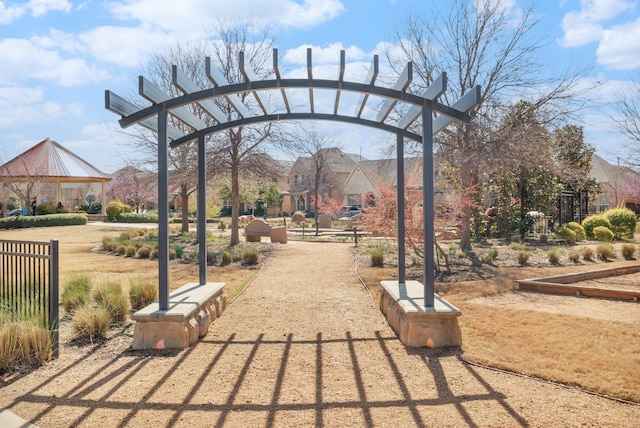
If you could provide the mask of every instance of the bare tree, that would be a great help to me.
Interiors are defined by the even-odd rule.
[[[578,106],[571,102],[576,99],[578,73],[562,75],[554,79],[542,80],[542,65],[537,60],[536,54],[543,46],[540,40],[533,37],[534,31],[541,21],[533,8],[519,10],[517,14],[510,13],[503,2],[455,0],[445,8],[450,12],[446,16],[434,5],[430,17],[410,16],[396,32],[396,40],[403,55],[388,54],[392,66],[397,68],[407,60],[413,61],[415,74],[419,77],[415,90],[419,92],[443,72],[448,72],[449,83],[453,90],[444,94],[445,102],[449,104],[478,85],[482,87],[480,103],[472,112],[473,124],[456,124],[437,136],[437,143],[441,158],[448,162],[463,193],[474,193],[478,196],[483,172],[501,168],[495,161],[503,159],[500,155],[503,141],[499,131],[500,121],[513,101],[529,97],[531,108],[536,111],[545,111],[544,120],[549,123],[573,112]],[[462,235],[460,244],[462,249],[471,249],[471,222],[474,212],[474,204],[463,204],[461,210]]]
[[[316,234],[318,234],[318,222],[319,200],[320,195],[331,190],[337,184],[329,167],[331,159],[331,149],[336,147],[332,139],[322,135],[315,130],[303,130],[295,141],[298,148],[298,152],[306,154],[308,157],[307,165],[308,171],[306,183],[312,191],[314,208],[314,216],[316,224]]]
[[[162,89],[171,97],[181,95],[171,83],[172,64],[184,72],[194,83],[203,88],[210,87],[211,83],[205,73],[204,58],[211,58],[211,66],[220,71],[229,84],[244,82],[239,65],[240,52],[244,53],[245,66],[253,69],[259,79],[266,76],[273,71],[267,66],[272,57],[273,41],[266,28],[259,32],[249,23],[219,21],[213,26],[211,39],[200,44],[178,43],[166,52],[155,55],[146,67],[151,82]],[[231,246],[239,242],[238,222],[240,202],[239,193],[241,172],[264,174],[269,166],[255,157],[267,143],[285,141],[277,136],[274,125],[270,123],[262,126],[241,126],[207,136],[207,165],[209,178],[225,173],[231,175],[232,200]],[[188,212],[188,198],[197,188],[197,141],[191,141],[169,151],[170,178],[173,183],[179,184],[183,212]],[[149,153],[149,160],[153,162],[157,153],[157,142],[153,135],[142,131],[143,148]],[[226,115],[229,122],[240,117],[233,104],[226,99],[219,98],[214,101]],[[251,93],[240,93],[239,97],[246,108],[253,112],[257,111],[259,105]],[[187,107],[208,125],[214,125],[214,119],[199,107],[192,104]],[[186,133],[194,131],[180,121],[170,117],[171,124]],[[188,230],[188,217],[183,215],[182,231]]]
[[[175,97],[183,94],[172,84],[172,66],[175,65],[182,71],[195,83],[203,87],[209,85],[204,68],[204,59],[207,54],[206,44],[177,43],[166,51],[154,54],[144,67],[146,78],[170,97]],[[182,222],[182,233],[189,230],[188,216],[189,198],[197,189],[198,176],[197,159],[197,141],[193,140],[168,151],[169,177],[171,184],[178,185],[181,198]],[[126,132],[133,137],[132,143],[136,145],[138,153],[142,155],[142,161],[136,166],[148,170],[157,170],[157,156],[158,152],[157,135],[138,127]],[[213,125],[213,119],[199,108],[191,106],[191,111],[208,125]],[[171,125],[186,133],[193,132],[190,128],[172,116],[168,116]],[[208,157],[207,167],[209,178],[219,170],[215,157]],[[212,137],[207,137],[207,144],[209,149],[212,145]]]
[[[119,200],[132,206],[137,213],[146,201],[157,199],[157,191],[155,183],[156,179],[154,175],[148,173],[140,170],[132,165],[127,165],[119,170],[114,174],[113,178],[107,185],[105,190],[110,200]]]
[[[268,145],[288,145],[288,140],[272,122],[261,126],[242,126],[230,129],[215,137],[216,146],[213,152],[220,161],[223,170],[229,172],[231,176],[232,204],[231,245],[239,244],[239,234],[240,180],[241,172],[254,173],[263,175],[277,168],[274,162],[265,162],[266,156],[256,156],[261,152],[265,152]],[[240,72],[239,60],[240,52],[244,52],[244,58],[260,80],[273,72],[268,66],[272,58],[273,40],[266,29],[257,33],[250,23],[224,22],[217,22],[215,31],[219,38],[211,44],[211,57],[213,66],[218,67],[228,82],[232,84],[245,81]],[[238,95],[246,107],[255,112],[260,105],[251,93],[243,93]],[[237,113],[231,104],[220,105],[230,120],[236,118]]]
[[[640,166],[640,151],[639,147],[640,141],[640,83],[634,82],[630,91],[622,91],[618,92],[615,107],[616,115],[612,117],[616,125],[616,129],[629,140],[628,149],[630,155],[628,163],[636,167]]]
[[[8,193],[12,193],[19,197],[23,202],[25,206],[30,207],[37,198],[43,182],[45,182],[43,168],[31,166],[27,165],[25,157],[19,157],[15,159],[16,163],[9,162],[0,166],[0,181],[3,181],[2,186]],[[13,165],[13,170],[8,166]]]

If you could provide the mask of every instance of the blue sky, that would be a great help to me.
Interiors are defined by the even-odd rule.
[[[314,74],[335,79],[340,49],[347,49],[347,80],[360,81],[373,55],[381,52],[381,46],[392,41],[394,28],[400,25],[408,14],[426,14],[426,0],[183,0],[179,2],[156,0],[69,1],[54,0],[0,1],[0,160],[7,161],[48,136],[57,141],[105,172],[113,172],[126,162],[133,150],[123,134],[115,131],[118,117],[104,109],[104,89],[124,95],[137,90],[137,77],[141,72],[141,61],[154,50],[160,50],[178,40],[202,38],[214,18],[224,17],[269,22],[277,33],[276,43],[281,55],[293,60],[308,47],[313,47]],[[624,139],[614,131],[606,115],[615,92],[629,87],[630,82],[640,78],[640,0],[542,0],[535,2],[537,10],[544,17],[539,29],[546,42],[543,59],[561,67],[574,63],[593,67],[583,84],[588,87],[599,85],[589,95],[593,102],[581,112],[587,142],[595,146],[598,154],[613,162],[623,154]],[[348,151],[376,158],[386,136],[353,127],[334,126],[331,137]],[[516,11],[522,5],[518,0],[502,0],[503,5]]]

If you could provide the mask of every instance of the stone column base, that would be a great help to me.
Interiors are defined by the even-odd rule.
[[[436,348],[450,346],[461,346],[462,340],[457,317],[461,315],[461,311],[436,294],[434,309],[424,309],[424,285],[417,281],[407,281],[403,284],[393,281],[381,281],[383,292],[380,299],[380,308],[392,328],[398,335],[402,343],[407,346]]]
[[[135,322],[133,343],[132,347],[137,350],[146,349],[184,349],[195,343],[206,334],[211,323],[222,314],[226,307],[226,298],[223,288],[225,283],[210,283],[202,285],[194,283],[189,283],[169,294],[169,309],[160,311],[158,301],[134,313],[131,317]]]

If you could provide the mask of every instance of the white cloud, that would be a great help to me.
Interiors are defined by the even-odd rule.
[[[597,50],[597,55],[598,63],[612,69],[625,70],[637,69],[640,68],[640,17],[632,22],[612,27],[612,29],[604,32],[603,37]]]
[[[125,134],[119,131],[119,127],[113,124],[97,123],[93,123],[82,126],[82,134],[80,138],[65,141],[65,146],[78,155],[105,173],[110,173],[115,171],[124,165],[141,159],[141,155],[134,142]],[[115,119],[116,115],[110,115]]]
[[[4,2],[0,2],[0,24],[9,24],[15,20],[20,18],[24,14],[25,10],[24,6],[8,6],[10,7],[5,6]]]
[[[33,17],[41,17],[45,15],[50,11],[56,11],[69,12],[72,8],[72,4],[66,0],[30,0],[28,3],[14,6],[14,5],[7,7],[4,3],[0,1],[0,24],[9,24],[23,16],[27,10],[30,10]]]
[[[336,43],[323,47],[308,45],[302,45],[295,48],[287,50],[284,54],[284,60],[289,64],[300,65],[307,66],[307,49],[312,48],[312,64],[339,64],[340,60],[340,51],[345,49],[345,58],[346,62],[363,60],[367,54],[361,49],[354,46],[346,48],[340,43]]]
[[[79,36],[80,40],[86,47],[94,57],[103,61],[125,67],[139,67],[142,63],[145,56],[153,51],[160,50],[174,41],[172,36],[159,31],[153,31],[143,28],[120,27],[110,26],[97,27]]]
[[[31,0],[27,3],[27,7],[31,10],[32,16],[39,17],[44,15],[50,11],[57,11],[68,12],[72,9],[72,5],[69,1],[65,0]]]
[[[159,2],[155,0],[132,0],[125,2],[114,2],[110,4],[111,10],[115,17],[124,20],[134,19],[140,21],[143,27],[150,28],[159,28],[170,31],[181,32],[191,32],[195,29],[205,28],[219,18],[236,18],[241,21],[249,20],[266,24],[297,28],[305,28],[312,27],[338,16],[346,10],[344,6],[340,0],[305,0],[301,3],[290,0],[238,0],[231,2],[227,0],[182,0],[178,8],[173,2]]]
[[[83,59],[77,58],[65,59],[57,52],[48,48],[52,46],[50,39],[36,37],[31,39],[6,39],[0,40],[0,50],[3,54],[3,65],[0,69],[0,81],[11,84],[29,79],[36,79],[52,81],[64,86],[71,86],[93,81],[100,81],[108,77],[108,73],[93,66],[88,66]]]
[[[604,33],[604,29],[602,23],[632,9],[634,5],[632,1],[626,0],[583,0],[581,3],[582,9],[579,11],[570,12],[565,15],[563,19],[562,26],[564,33],[564,37],[560,42],[561,46],[570,47],[580,46],[600,40]]]
[[[0,127],[5,129],[20,126],[45,122],[55,122],[64,116],[65,112],[65,107],[61,104],[45,100],[45,91],[41,88],[31,88],[15,86],[9,87],[0,87],[0,109],[3,113],[0,117]]]

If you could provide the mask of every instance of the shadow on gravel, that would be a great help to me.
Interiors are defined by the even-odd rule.
[[[459,360],[459,348],[431,349],[401,347],[394,336],[385,337],[379,331],[368,337],[353,337],[350,331],[343,336],[330,338],[318,332],[315,339],[295,339],[292,333],[273,339],[264,334],[252,339],[242,339],[233,334],[222,340],[214,340],[209,336],[185,351],[126,351],[102,362],[89,372],[80,370],[91,354],[46,378],[4,407],[20,409],[25,403],[40,409],[29,421],[45,426],[63,418],[65,426],[104,424],[106,411],[109,426],[141,426],[151,418],[154,426],[170,427],[198,421],[209,426],[243,425],[278,426],[283,424],[298,426],[334,426],[338,416],[356,426],[374,426],[389,422],[389,417],[399,418],[396,426],[434,426],[441,416],[444,424],[475,426],[483,424],[474,410],[478,406],[503,415],[505,425],[527,426],[528,422],[507,403],[504,395],[497,391],[472,367]],[[466,371],[464,379],[449,379],[448,368],[452,364],[462,365]],[[74,384],[66,391],[48,393],[58,380]]]

